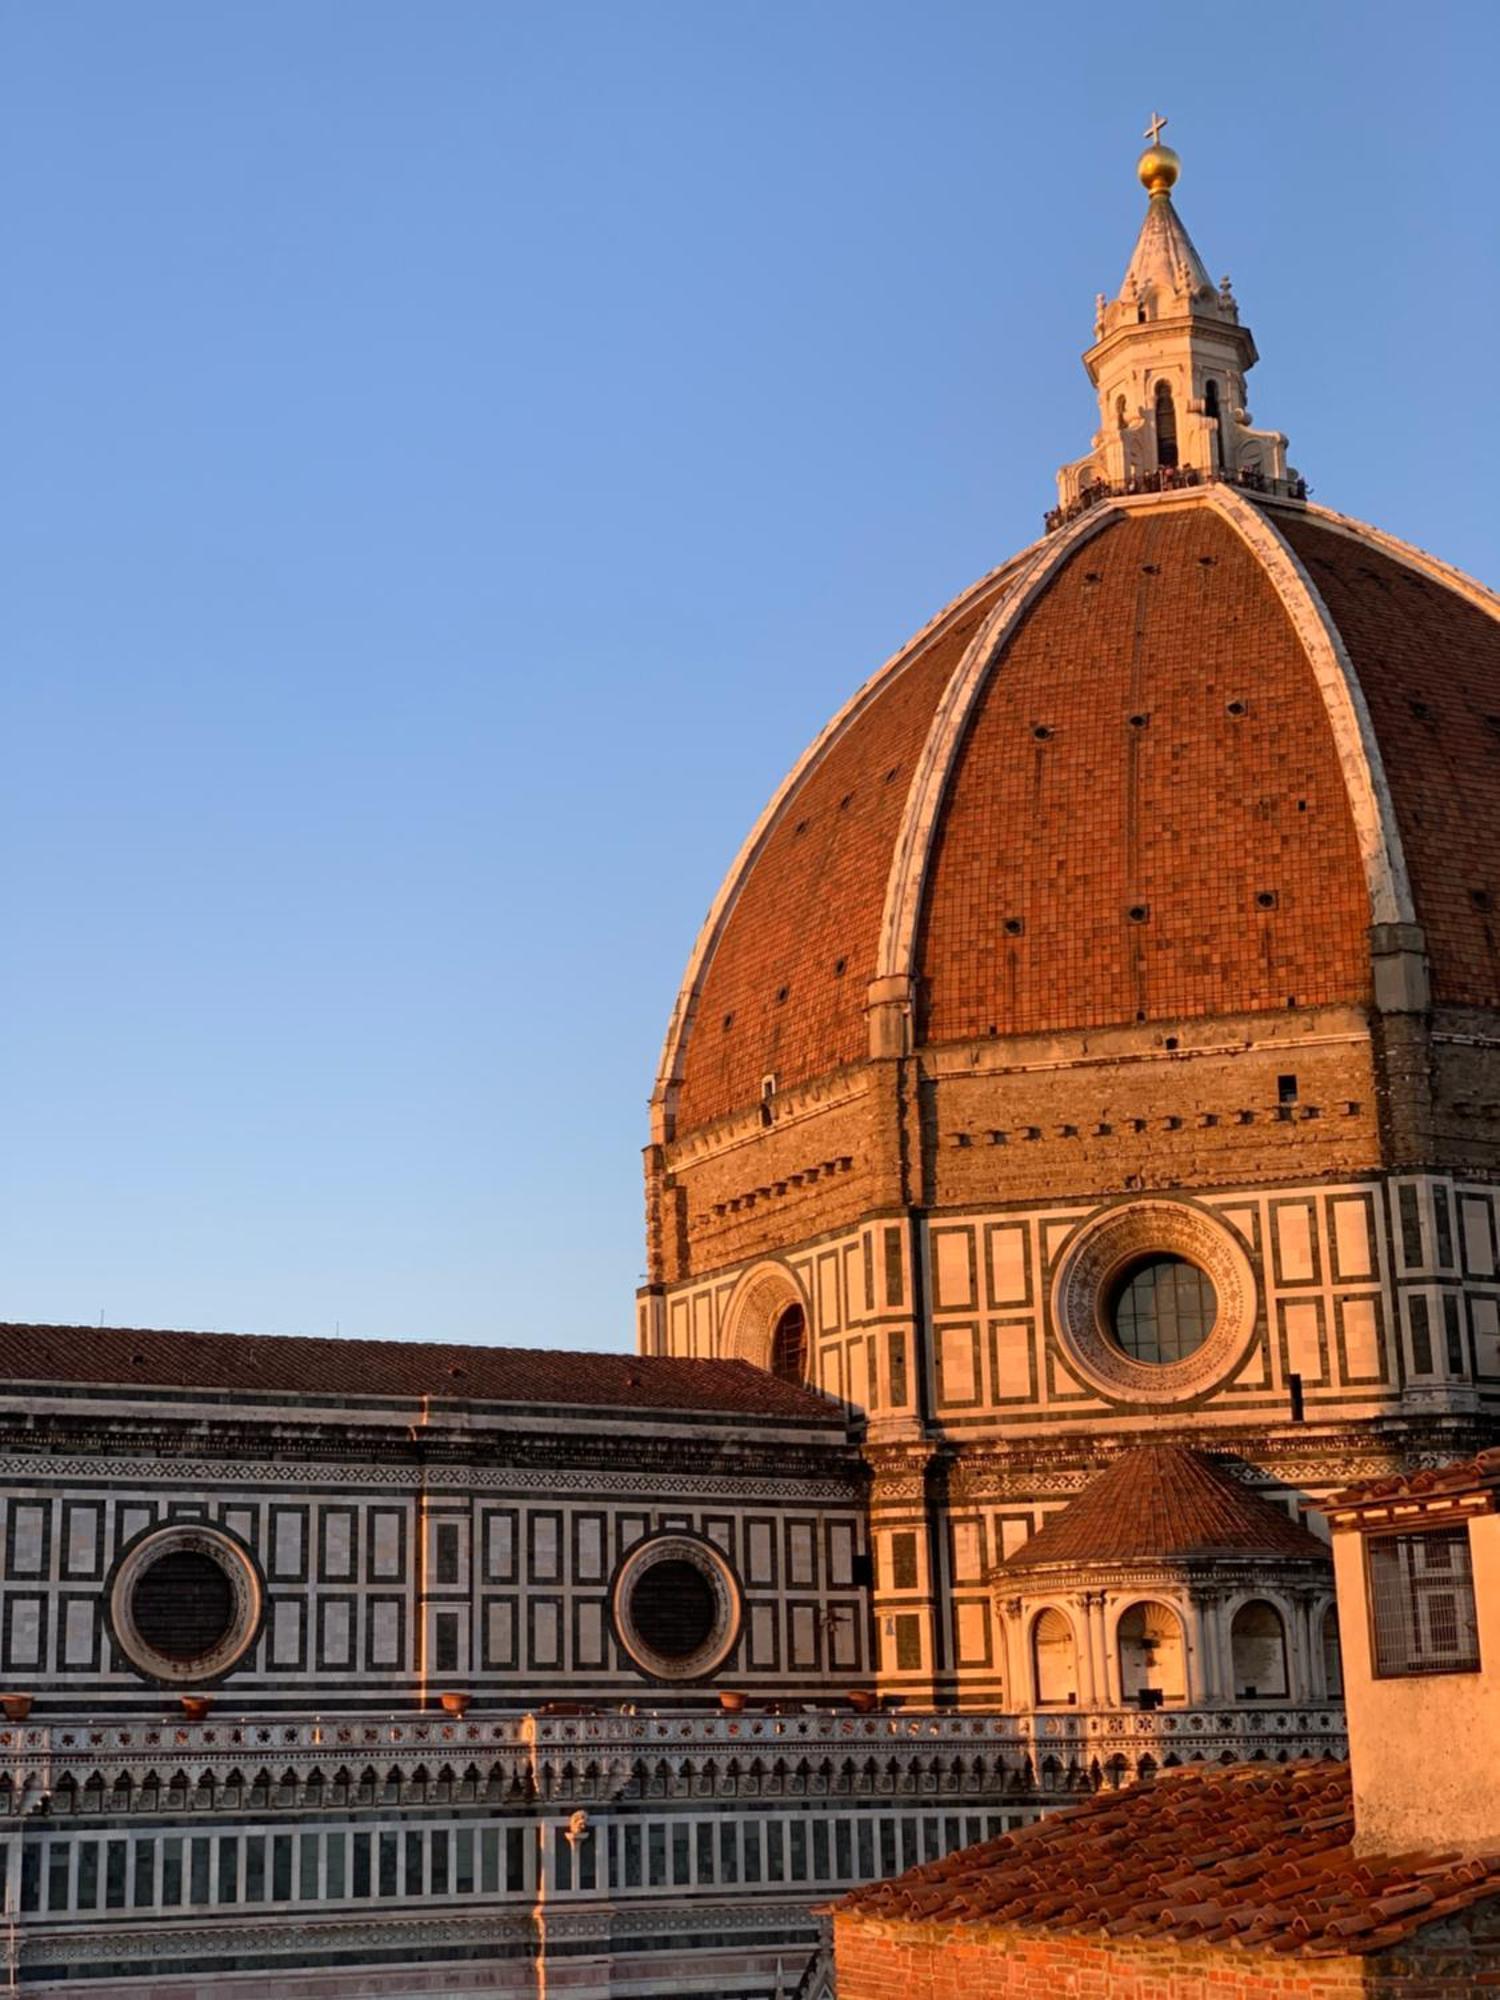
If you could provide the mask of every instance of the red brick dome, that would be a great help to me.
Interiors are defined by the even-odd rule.
[[[1500,601],[1455,571],[1364,526],[1317,508],[1256,503],[1223,486],[1102,504],[970,588],[874,676],[813,744],[778,791],[731,869],[698,941],[668,1034],[656,1100],[658,1137],[669,1138],[754,1105],[772,1075],[780,1092],[868,1058],[873,1006],[899,1011],[908,1043],[923,1044],[1365,1001],[1372,989],[1371,926],[1421,926],[1436,1003],[1500,1007]]]

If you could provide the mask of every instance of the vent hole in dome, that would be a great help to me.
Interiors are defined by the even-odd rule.
[[[1130,906],[1127,912],[1130,921],[1138,924],[1145,923],[1149,916],[1149,906],[1143,903]]]
[[[1130,727],[1134,729],[1143,729],[1148,726],[1149,717],[1143,713],[1135,713],[1128,718]]]
[[[726,1032],[730,1030],[733,1024],[735,1016],[732,1011],[725,1014],[722,1021],[722,1029]]]
[[[1206,568],[1216,566],[1218,559],[1210,555],[1200,555],[1198,559],[1199,565]]]
[[[852,802],[854,794],[850,793],[846,793],[839,801],[839,810],[844,811],[848,809]]]
[[[1226,713],[1234,717],[1242,717],[1247,711],[1247,704],[1241,700],[1232,700],[1226,704]]]
[[[1039,741],[1051,740],[1053,733],[1051,726],[1043,724],[1038,724],[1033,727],[1032,733],[1034,738]]]
[[[846,971],[847,963],[845,958],[841,957],[835,960],[833,967],[833,972],[835,977],[842,977]]]
[[[1435,719],[1435,713],[1431,705],[1426,702],[1414,699],[1410,704],[1410,710],[1413,717],[1420,721],[1430,721]]]
[[[1141,565],[1142,574],[1153,576],[1160,574],[1160,566],[1156,564],[1147,563]]]
[[[794,829],[794,835],[800,836],[807,830],[808,824],[808,820],[804,819],[796,823]]]
[[[789,986],[783,985],[777,989],[775,997],[778,1004],[784,1003],[789,996]]]
[[[1002,928],[1005,934],[1009,936],[1020,936],[1024,931],[1024,920],[1019,917],[1009,917],[1004,920]]]
[[[1278,899],[1277,892],[1270,890],[1263,890],[1258,892],[1255,899],[1257,907],[1263,910],[1274,909],[1277,905]]]
[[[1487,913],[1492,907],[1492,899],[1489,891],[1481,888],[1470,890],[1471,902],[1476,910]]]

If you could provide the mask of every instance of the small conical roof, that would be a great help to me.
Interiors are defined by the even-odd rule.
[[[1306,1529],[1202,1455],[1182,1446],[1155,1444],[1127,1450],[1000,1567],[1004,1573],[1047,1566],[1232,1557],[1260,1557],[1329,1562],[1328,1548]]]
[[[1177,212],[1168,192],[1153,194],[1122,283],[1120,298],[1127,301],[1164,292],[1188,300],[1204,294],[1217,298],[1208,272]]]

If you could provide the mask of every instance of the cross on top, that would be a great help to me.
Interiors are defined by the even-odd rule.
[[[1145,133],[1153,146],[1158,143],[1160,132],[1169,121],[1159,113],[1153,113]]]

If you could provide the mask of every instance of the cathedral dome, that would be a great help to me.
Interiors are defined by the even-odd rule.
[[[868,1056],[882,1009],[904,1016],[913,1045],[1365,1001],[1394,926],[1421,926],[1438,1003],[1500,1006],[1494,865],[1500,833],[1500,606],[1482,587],[1374,530],[1319,509],[1208,483],[1193,489],[1107,500],[969,589],[871,679],[810,747],[766,809],[725,881],[695,952],[666,1047],[661,1099],[679,1133]]]
[[[864,1059],[976,1040],[1366,1003],[1382,978],[1428,981],[1435,1004],[1499,1006],[1500,600],[1454,570],[1372,528],[1309,503],[1279,434],[1250,429],[1242,377],[1256,355],[1226,280],[1216,289],[1159,184],[1118,299],[1099,303],[1096,344],[1085,358],[1100,395],[1101,428],[1089,457],[1063,469],[1047,536],[966,590],[867,682],[803,755],[763,813],[726,878],[696,946],[667,1037],[656,1098],[656,1139],[668,1141]]]

